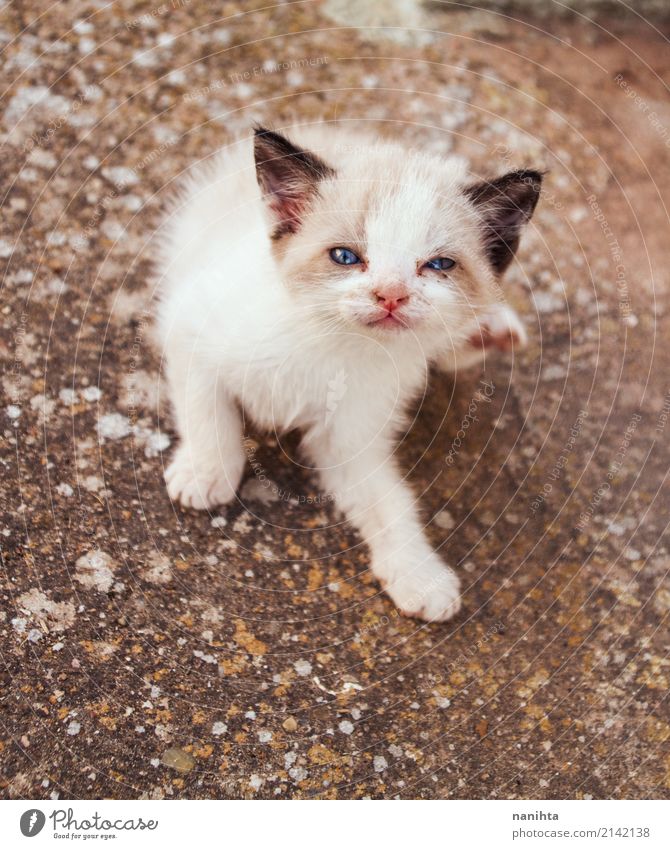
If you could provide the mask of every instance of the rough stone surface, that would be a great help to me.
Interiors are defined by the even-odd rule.
[[[0,11],[4,85],[1,116],[2,426],[0,618],[0,795],[13,798],[183,797],[667,798],[670,791],[668,471],[670,392],[668,218],[670,116],[667,26],[617,14],[592,23],[571,16],[533,21],[435,4],[352,19],[354,3],[292,4],[234,3],[44,3],[31,0]],[[175,509],[160,477],[175,440],[151,334],[151,236],[163,203],[184,171],[260,119],[277,125],[318,118],[343,118],[432,149],[467,156],[480,174],[526,164],[549,168],[545,193],[506,286],[529,331],[529,348],[456,380],[436,374],[400,451],[428,524],[428,533],[463,576],[465,608],[454,622],[432,626],[401,618],[369,574],[367,554],[297,462],[297,439],[250,434],[272,493],[250,482],[234,506],[210,516]],[[457,435],[481,379],[495,387],[463,439]]]

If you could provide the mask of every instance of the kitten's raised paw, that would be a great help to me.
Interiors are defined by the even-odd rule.
[[[226,477],[224,469],[219,466],[206,471],[196,467],[187,450],[179,448],[173,461],[167,468],[164,475],[167,485],[168,493],[171,500],[180,502],[184,507],[201,510],[220,505],[226,504],[233,500],[239,480],[233,485]]]
[[[427,559],[403,571],[396,579],[387,581],[385,588],[391,598],[404,615],[434,622],[446,621],[455,615],[461,608],[459,579],[455,573],[441,561],[437,555],[431,554]]]
[[[478,350],[496,348],[502,351],[518,350],[524,348],[527,343],[527,336],[524,326],[515,311],[508,307],[501,307],[482,319],[477,329],[469,339],[470,347]]]

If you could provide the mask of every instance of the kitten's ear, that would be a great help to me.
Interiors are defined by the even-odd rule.
[[[266,201],[276,222],[273,238],[277,239],[283,235],[295,232],[300,225],[302,215],[309,201],[318,190],[318,185],[321,180],[334,175],[335,171],[313,153],[296,146],[283,136],[262,127],[257,127],[254,132],[254,151],[257,179]]]
[[[543,174],[534,170],[517,170],[508,173],[492,181],[481,182],[466,188],[465,193],[482,215],[486,253],[495,271],[500,275],[509,266],[518,248],[522,227],[530,220],[540,195]]]

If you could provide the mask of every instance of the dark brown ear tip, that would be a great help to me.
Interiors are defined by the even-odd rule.
[[[519,183],[529,185],[536,185],[541,186],[544,177],[547,172],[534,169],[518,169],[507,173],[498,178],[504,185],[511,186]],[[493,183],[498,182],[496,179]]]
[[[533,180],[541,183],[543,179],[547,172],[546,170],[541,171],[534,169],[523,169],[520,173],[524,178]]]
[[[523,172],[525,180],[530,182],[535,183],[541,186],[544,178],[548,172],[547,170],[540,171],[535,169],[525,169]]]
[[[516,169],[495,177],[484,179],[465,187],[464,191],[466,195],[473,203],[478,204],[492,202],[500,199],[504,196],[512,194],[517,195],[522,191],[526,193],[530,190],[539,195],[542,185],[543,178],[547,172],[534,169]]]
[[[253,133],[255,139],[262,138],[269,138],[275,135],[272,130],[258,123],[253,124]]]

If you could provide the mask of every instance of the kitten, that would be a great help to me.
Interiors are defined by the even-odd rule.
[[[539,195],[542,176],[536,171],[515,171],[488,182],[472,182],[458,161],[425,154],[400,145],[369,140],[325,126],[292,130],[291,137],[263,129],[223,152],[188,182],[165,224],[161,261],[162,282],[159,328],[167,360],[167,377],[181,442],[165,475],[169,496],[186,507],[204,509],[233,501],[244,471],[243,415],[267,430],[301,428],[303,451],[319,472],[322,483],[369,546],[372,570],[402,613],[432,621],[446,620],[460,610],[459,580],[428,543],[412,492],[397,467],[393,446],[410,402],[425,390],[429,367],[435,362],[453,370],[480,361],[487,347],[519,347],[526,341],[523,327],[500,293],[498,280],[514,257],[523,225],[530,219]]]

